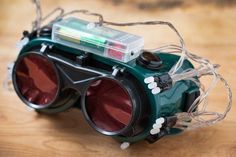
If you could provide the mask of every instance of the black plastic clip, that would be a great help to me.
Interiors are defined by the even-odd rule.
[[[40,53],[45,54],[48,50],[52,49],[53,45],[43,43],[41,44]]]
[[[113,66],[112,68],[113,70],[112,75],[114,76],[118,76],[116,75],[120,74],[124,73],[125,69],[123,68],[121,68],[117,66]]]
[[[157,141],[166,135],[170,134],[170,130],[174,125],[175,127],[175,125],[177,121],[177,117],[175,116],[171,116],[169,117],[165,117],[165,120],[161,128],[160,127],[160,132],[154,135],[150,134],[146,139],[149,143],[153,143]]]
[[[84,54],[77,56],[76,57],[76,61],[79,65],[84,66],[86,66],[88,63],[90,59],[90,57],[89,53],[84,53]]]
[[[154,77],[155,82],[156,82],[158,87],[161,88],[162,92],[163,90],[167,90],[171,88],[172,86],[172,80],[169,74],[168,73],[164,73],[166,74],[163,74],[159,76]]]

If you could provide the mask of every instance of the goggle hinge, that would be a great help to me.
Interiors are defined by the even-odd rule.
[[[49,44],[42,43],[41,46],[42,46],[40,50],[40,54],[41,53],[43,54],[47,51],[45,50],[52,49],[53,45],[49,45]]]
[[[125,68],[120,68],[117,66],[113,66],[112,69],[113,69],[112,76],[117,76],[120,72],[121,74],[124,73]]]

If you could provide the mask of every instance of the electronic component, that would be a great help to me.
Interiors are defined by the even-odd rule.
[[[39,1],[35,1],[37,8],[37,18],[34,23],[32,32],[24,32],[24,36],[19,45],[22,48],[12,70],[11,65],[8,72],[12,74],[12,80],[15,90],[19,97],[24,103],[38,112],[49,113],[56,113],[68,110],[73,107],[81,109],[87,122],[96,130],[102,134],[111,136],[122,142],[121,149],[126,149],[132,143],[145,139],[152,143],[169,134],[176,134],[186,129],[190,129],[210,125],[223,120],[232,107],[232,92],[227,82],[216,70],[219,66],[215,64],[211,64],[209,60],[200,56],[193,54],[186,49],[183,38],[177,30],[171,23],[163,21],[155,21],[120,23],[110,22],[103,19],[102,15],[84,10],[76,10],[69,12],[64,12],[64,9],[58,8],[61,13],[45,27],[41,27],[41,23],[55,12],[53,12],[43,18],[40,14],[40,6]],[[143,50],[144,42],[142,37],[109,28],[103,25],[118,26],[153,25],[167,25],[178,35],[181,46],[173,45],[167,45],[151,50]],[[207,111],[207,97],[210,91],[215,85],[218,79],[224,84],[227,91],[228,101],[224,112]],[[99,17],[98,23],[93,23],[74,18],[63,19],[64,17],[74,13],[81,13]],[[203,84],[198,79],[203,76],[212,76],[213,79],[208,88],[205,89]],[[190,60],[198,64],[198,68],[194,68]],[[180,53],[180,56],[170,53]],[[203,102],[202,107],[199,105]]]
[[[88,52],[96,54],[102,56],[107,57],[124,62],[127,62],[135,58],[140,54],[142,49],[144,45],[144,41],[142,37],[135,35],[116,30],[106,27],[97,25],[80,19],[73,18],[69,18],[58,22],[53,25],[52,40],[57,43],[68,46]]]

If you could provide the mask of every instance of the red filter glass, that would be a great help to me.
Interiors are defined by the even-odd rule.
[[[120,130],[126,127],[130,122],[132,115],[132,109],[133,107],[131,98],[125,89],[119,84],[115,81],[111,79],[103,78],[92,83],[88,89],[86,95],[86,103],[85,101],[86,109],[87,113],[92,122],[100,129],[111,132],[115,132]]]
[[[56,70],[52,62],[45,57],[41,55],[37,54],[28,54],[21,58],[17,64],[15,68],[15,73],[16,85],[18,90],[22,97],[31,103],[35,105],[44,106],[51,103],[55,98],[56,97],[59,86],[59,81],[57,75]]]

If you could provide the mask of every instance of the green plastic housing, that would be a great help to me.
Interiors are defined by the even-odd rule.
[[[144,79],[149,76],[160,75],[164,73],[169,71],[170,69],[176,62],[179,58],[179,56],[171,54],[166,54],[157,52],[155,53],[159,55],[163,62],[163,65],[161,69],[157,71],[150,70],[143,67],[137,64],[136,63],[135,59],[130,61],[126,63],[118,61],[113,59],[107,58],[104,56],[93,54],[91,54],[91,57],[96,60],[105,64],[112,66],[116,65],[122,68],[124,68],[139,81],[140,85],[144,87],[147,93],[151,110],[150,119],[148,126],[145,131],[133,137],[113,136],[120,141],[134,142],[139,141],[144,139],[150,135],[150,131],[157,118],[161,117],[172,116],[176,113],[181,112],[184,110],[186,98],[186,94],[199,90],[197,86],[191,81],[182,81],[178,82],[170,89],[156,95],[153,95],[144,82]],[[52,45],[68,53],[79,55],[83,52],[79,50],[71,47],[70,47],[57,43],[53,42],[50,38],[40,38],[36,38],[32,40],[26,45],[24,47],[21,51],[19,55],[24,54],[36,48],[40,49],[42,44],[47,44]],[[193,65],[187,60],[185,60],[182,67],[179,71],[182,71],[189,68],[193,68]]]

